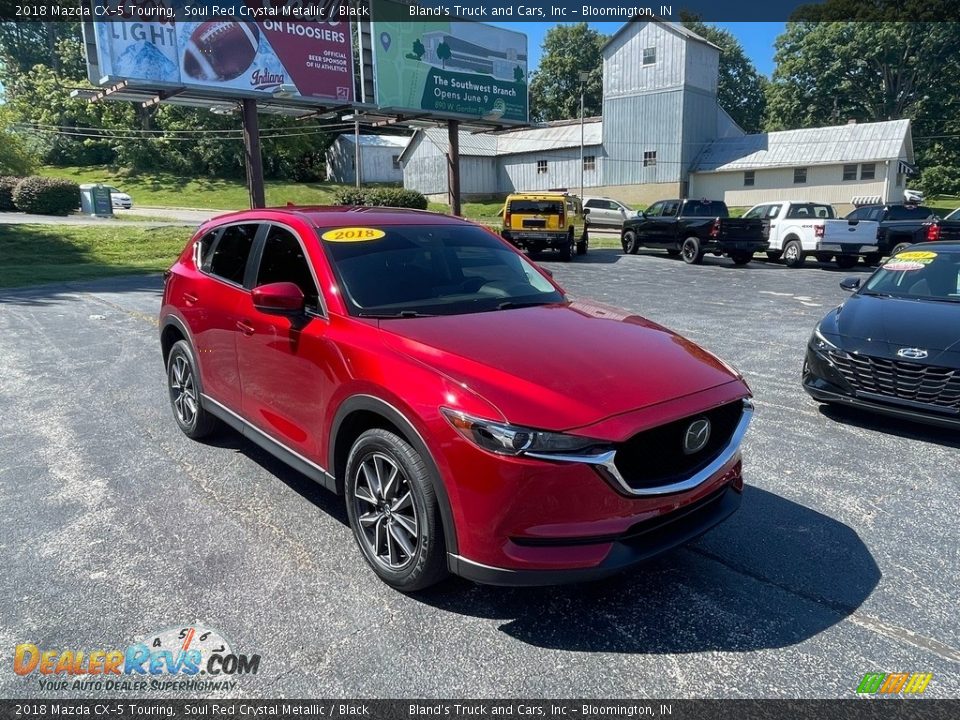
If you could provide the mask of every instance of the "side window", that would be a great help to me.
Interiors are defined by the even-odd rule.
[[[663,202],[657,202],[652,205],[645,213],[647,216],[654,217],[659,217],[663,208]]]
[[[224,229],[214,248],[212,257],[209,264],[209,273],[242,286],[247,262],[259,225],[255,224],[230,225]]]
[[[781,205],[770,205],[767,213],[766,214],[766,218],[771,220],[775,219],[779,216],[781,209]]]
[[[205,234],[197,240],[194,246],[194,254],[193,258],[195,267],[204,271],[209,271],[209,265],[211,258],[211,250],[221,229],[217,228]]]
[[[256,279],[256,286],[280,282],[290,282],[296,284],[303,292],[308,309],[318,310],[319,298],[318,290],[310,270],[309,262],[299,241],[290,231],[278,226],[270,226],[265,242]]]
[[[846,219],[851,220],[862,220],[866,219],[867,215],[867,210],[863,208],[859,208],[854,210],[847,214]]]
[[[668,202],[663,204],[663,209],[661,215],[665,217],[676,217],[680,202]]]
[[[602,207],[602,201],[595,199],[591,199],[586,201],[585,206],[587,208],[598,208]]]

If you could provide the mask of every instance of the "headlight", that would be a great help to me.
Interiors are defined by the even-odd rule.
[[[817,351],[824,353],[829,351],[838,349],[836,345],[827,339],[822,332],[819,323],[814,330],[811,341]]]
[[[576,453],[591,447],[603,445],[603,441],[564,434],[541,431],[492,421],[471,416],[456,410],[441,407],[441,411],[454,428],[465,438],[480,447],[493,453],[516,456],[526,453],[550,453],[565,454]]]

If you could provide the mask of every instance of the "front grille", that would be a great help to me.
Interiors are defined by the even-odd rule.
[[[925,405],[955,413],[960,412],[960,370],[892,360],[862,355],[831,351],[830,359],[843,377],[857,392],[870,394]]]
[[[618,446],[615,458],[616,468],[627,484],[634,489],[648,488],[672,483],[687,478],[704,468],[717,457],[730,442],[744,411],[743,403],[739,400],[711,410],[639,433]],[[690,424],[700,418],[709,419],[711,426],[710,437],[705,447],[698,452],[688,455],[684,453],[684,436]]]

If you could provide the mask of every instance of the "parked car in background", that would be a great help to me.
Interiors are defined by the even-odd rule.
[[[107,186],[110,192],[112,208],[128,209],[132,209],[132,197],[127,193],[123,192],[116,188]]]
[[[910,420],[960,428],[960,306],[960,243],[934,243],[911,246],[885,262],[863,283],[858,276],[842,280],[841,287],[855,293],[839,307],[829,312],[818,324],[809,341],[802,374],[803,388],[814,398],[822,402],[856,406]]]
[[[620,235],[624,253],[636,254],[640,247],[663,248],[672,256],[680,255],[687,264],[700,264],[706,253],[729,256],[737,266],[747,264],[756,252],[765,251],[768,246],[768,223],[760,218],[730,218],[727,206],[723,201],[670,199],[657,202],[638,216],[625,221]]]
[[[586,222],[589,227],[606,227],[621,228],[627,218],[638,216],[638,212],[618,200],[602,197],[584,197],[583,202],[584,209],[587,213]]]
[[[877,238],[878,250],[882,256],[896,255],[910,245],[917,243],[944,240],[960,239],[960,223],[942,222],[929,207],[911,204],[876,204],[858,207],[846,216],[847,220],[874,221],[879,223]]]
[[[256,210],[226,215],[202,225],[166,276],[159,325],[170,402],[177,427],[191,439],[208,435],[222,421],[328,489],[344,496],[348,521],[362,556],[380,579],[403,592],[423,589],[452,572],[479,582],[509,585],[541,585],[600,578],[624,570],[686,543],[731,515],[741,503],[743,480],[740,446],[753,412],[748,385],[730,365],[664,327],[628,312],[590,303],[571,302],[549,276],[489,230],[458,218],[411,210],[342,207]]]
[[[501,237],[519,248],[535,253],[548,249],[557,250],[562,261],[570,261],[574,253],[582,255],[588,251],[589,237],[581,202],[578,196],[563,192],[514,193],[507,197],[501,213],[503,221]]]
[[[904,192],[904,202],[907,203],[919,204],[925,202],[925,197],[922,191],[911,189],[906,189]]]

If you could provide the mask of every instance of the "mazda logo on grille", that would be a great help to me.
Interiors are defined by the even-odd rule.
[[[922,359],[928,357],[928,350],[917,348],[903,348],[897,351],[897,355],[902,358],[909,359]]]
[[[705,418],[700,418],[695,420],[688,426],[684,435],[683,450],[685,454],[690,455],[698,452],[704,448],[709,440],[711,427],[710,421]]]

